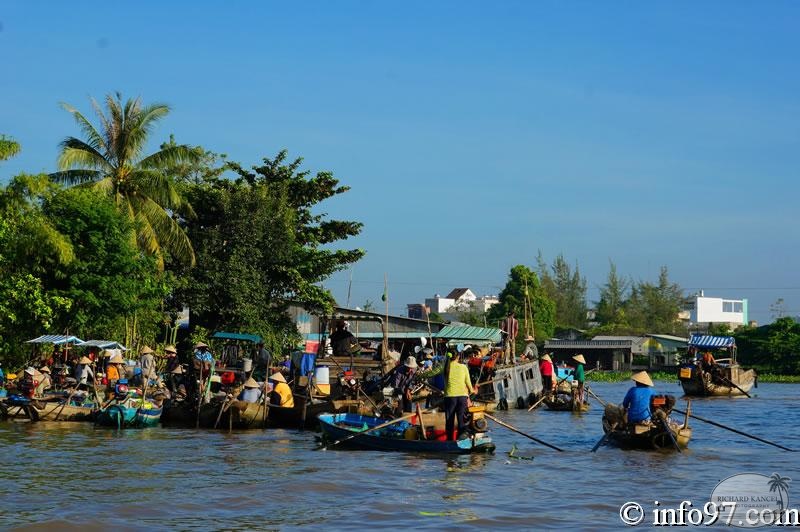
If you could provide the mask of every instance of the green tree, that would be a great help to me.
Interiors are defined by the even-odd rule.
[[[608,276],[606,282],[600,289],[600,299],[596,303],[596,319],[601,326],[627,325],[624,309],[630,283],[622,278],[618,275],[616,265],[610,261],[610,267]]]
[[[119,211],[112,200],[90,189],[72,188],[55,195],[42,205],[44,214],[53,221],[58,231],[72,241],[76,250],[75,260],[42,276],[44,285],[49,292],[71,300],[73,304],[70,313],[61,313],[54,321],[59,330],[71,330],[87,336],[122,340],[125,333],[125,318],[137,316],[142,335],[152,341],[162,320],[161,307],[162,301],[170,289],[168,277],[158,272],[154,257],[142,254],[130,237],[132,222]]]
[[[525,330],[521,319],[524,315],[525,289],[527,282],[527,292],[533,312],[534,329],[536,337],[540,340],[551,337],[555,329],[555,303],[544,292],[541,287],[536,273],[524,265],[517,265],[511,268],[508,281],[499,295],[499,303],[490,308],[487,317],[490,325],[496,326],[506,316],[509,311],[514,311],[520,322],[520,331]],[[518,337],[518,343],[522,344],[523,340],[521,333]]]
[[[552,265],[548,267],[540,250],[537,259],[539,280],[543,291],[556,305],[556,324],[566,327],[582,328],[586,327],[587,305],[586,301],[587,285],[586,279],[581,276],[579,268],[576,262],[574,271],[561,253],[554,260]]]
[[[264,164],[249,171],[236,164],[229,165],[240,176],[235,180],[209,178],[198,184],[186,184],[187,194],[197,213],[196,218],[187,221],[187,230],[198,256],[198,266],[189,272],[189,288],[181,295],[191,308],[193,324],[212,330],[227,329],[260,333],[274,348],[281,348],[285,338],[298,334],[286,313],[287,306],[294,301],[312,311],[331,312],[334,301],[331,294],[319,284],[332,273],[343,269],[363,256],[363,250],[333,250],[332,244],[359,233],[362,224],[327,219],[324,215],[312,213],[320,202],[346,191],[328,171],[312,175],[300,169],[301,159],[285,165],[286,152],[282,152],[274,159],[264,159]]]
[[[166,104],[143,105],[139,98],[129,99],[123,103],[121,95],[117,92],[114,96],[108,95],[105,100],[106,113],[93,98],[92,105],[100,123],[100,129],[96,128],[81,112],[66,104],[62,105],[74,118],[85,138],[68,137],[62,142],[58,163],[60,171],[50,175],[55,181],[71,184],[86,184],[113,199],[121,211],[132,220],[131,229],[140,248],[155,257],[162,268],[165,252],[188,264],[194,264],[195,257],[190,241],[179,224],[178,215],[192,216],[191,206],[179,194],[172,178],[166,170],[184,162],[197,160],[197,151],[185,145],[169,145],[148,156],[143,153],[154,126],[170,112]]]
[[[11,138],[4,135],[0,134],[0,161],[4,161],[16,155],[21,149],[20,145],[16,141]]]
[[[669,334],[686,333],[685,329],[677,318],[683,303],[683,292],[679,285],[669,281],[667,266],[661,267],[658,284],[653,284],[643,281],[636,284],[631,288],[630,296],[625,306],[625,311],[628,321],[632,327],[643,333],[654,333]]]
[[[459,302],[452,306],[448,311],[448,313],[454,315],[455,320],[472,326],[485,327],[488,325],[488,320],[487,313],[479,310],[469,302]]]

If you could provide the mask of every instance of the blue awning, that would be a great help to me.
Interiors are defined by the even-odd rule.
[[[67,343],[79,343],[83,341],[76,336],[56,335],[43,335],[37,338],[27,341],[26,343],[46,344],[50,344],[59,345]]]
[[[735,338],[729,337],[693,334],[688,343],[688,347],[713,348],[735,347]]]
[[[251,334],[237,333],[227,332],[221,331],[219,332],[215,332],[212,336],[212,338],[218,339],[247,341],[255,343],[261,343],[262,339],[260,336]]]
[[[79,347],[97,347],[101,349],[119,349],[123,351],[127,351],[127,348],[118,342],[114,341],[100,340],[88,340],[75,344]]]

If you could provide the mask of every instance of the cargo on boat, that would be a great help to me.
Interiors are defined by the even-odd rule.
[[[645,422],[635,423],[627,423],[624,408],[618,405],[606,404],[602,420],[603,430],[608,441],[624,449],[675,450],[676,445],[682,449],[687,447],[693,431],[688,425],[688,413],[682,424],[672,420],[669,416],[675,403],[674,395],[656,395],[651,398],[651,419]]]

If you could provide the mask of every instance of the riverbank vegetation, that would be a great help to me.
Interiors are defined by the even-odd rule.
[[[250,168],[197,146],[176,143],[172,137],[153,153],[145,153],[156,127],[171,111],[166,104],[148,104],[116,94],[106,97],[102,106],[93,100],[94,122],[76,108],[63,105],[76,121],[80,136],[67,136],[60,146],[58,166],[51,174],[2,176],[7,184],[0,190],[0,360],[13,369],[25,361],[30,352],[23,342],[44,333],[79,333],[82,337],[126,341],[131,348],[164,340],[164,330],[175,327],[178,314],[186,305],[192,309],[191,323],[197,332],[225,329],[255,333],[265,338],[268,348],[278,349],[298,339],[296,329],[284,312],[291,301],[322,313],[332,311],[333,297],[319,282],[363,257],[362,249],[339,249],[343,241],[361,232],[360,222],[330,219],[319,212],[318,205],[348,191],[331,172],[311,172],[302,167],[302,158],[289,159],[285,150]],[[25,148],[10,137],[0,134],[0,161],[7,160]]]

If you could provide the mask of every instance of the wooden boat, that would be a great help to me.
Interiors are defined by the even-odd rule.
[[[338,445],[361,449],[388,451],[461,454],[476,453],[492,453],[496,447],[489,437],[482,433],[455,441],[442,441],[438,439],[419,439],[417,427],[407,421],[401,421],[384,428],[361,434],[364,430],[384,424],[387,420],[373,417],[342,413],[344,414],[322,414],[318,417],[324,437],[331,441],[338,441],[349,436],[356,435]]]
[[[555,411],[588,412],[590,407],[588,402],[578,403],[574,403],[573,400],[574,395],[571,393],[556,393],[555,395],[545,398],[543,401],[547,409]]]
[[[142,398],[131,396],[108,406],[97,413],[95,422],[100,425],[120,428],[140,428],[156,426],[159,422],[162,412],[162,407],[148,400],[143,400]]]
[[[661,408],[652,406],[651,401],[651,408],[652,416],[651,421],[629,425],[624,422],[624,410],[621,406],[610,404],[606,405],[602,419],[603,429],[608,441],[624,449],[671,450],[675,450],[673,439],[681,449],[686,448],[691,438],[692,430],[688,425],[688,414],[682,425],[668,417],[672,407],[669,402]],[[658,402],[663,396],[655,396],[654,401]],[[672,399],[672,405],[674,405],[674,398],[667,396]]]
[[[0,407],[0,418],[27,419],[35,422],[40,421],[92,421],[96,413],[96,406],[92,403],[77,404],[67,399],[45,401],[36,399],[31,399],[17,395],[11,395]]]
[[[729,358],[716,359],[716,364],[708,371],[704,370],[701,360],[697,360],[683,364],[679,369],[679,380],[686,396],[746,396],[756,383],[756,372],[752,369],[742,369],[736,361],[736,346],[734,337],[723,337],[693,334],[688,343],[690,353],[698,353],[702,350],[724,350],[731,354]]]

